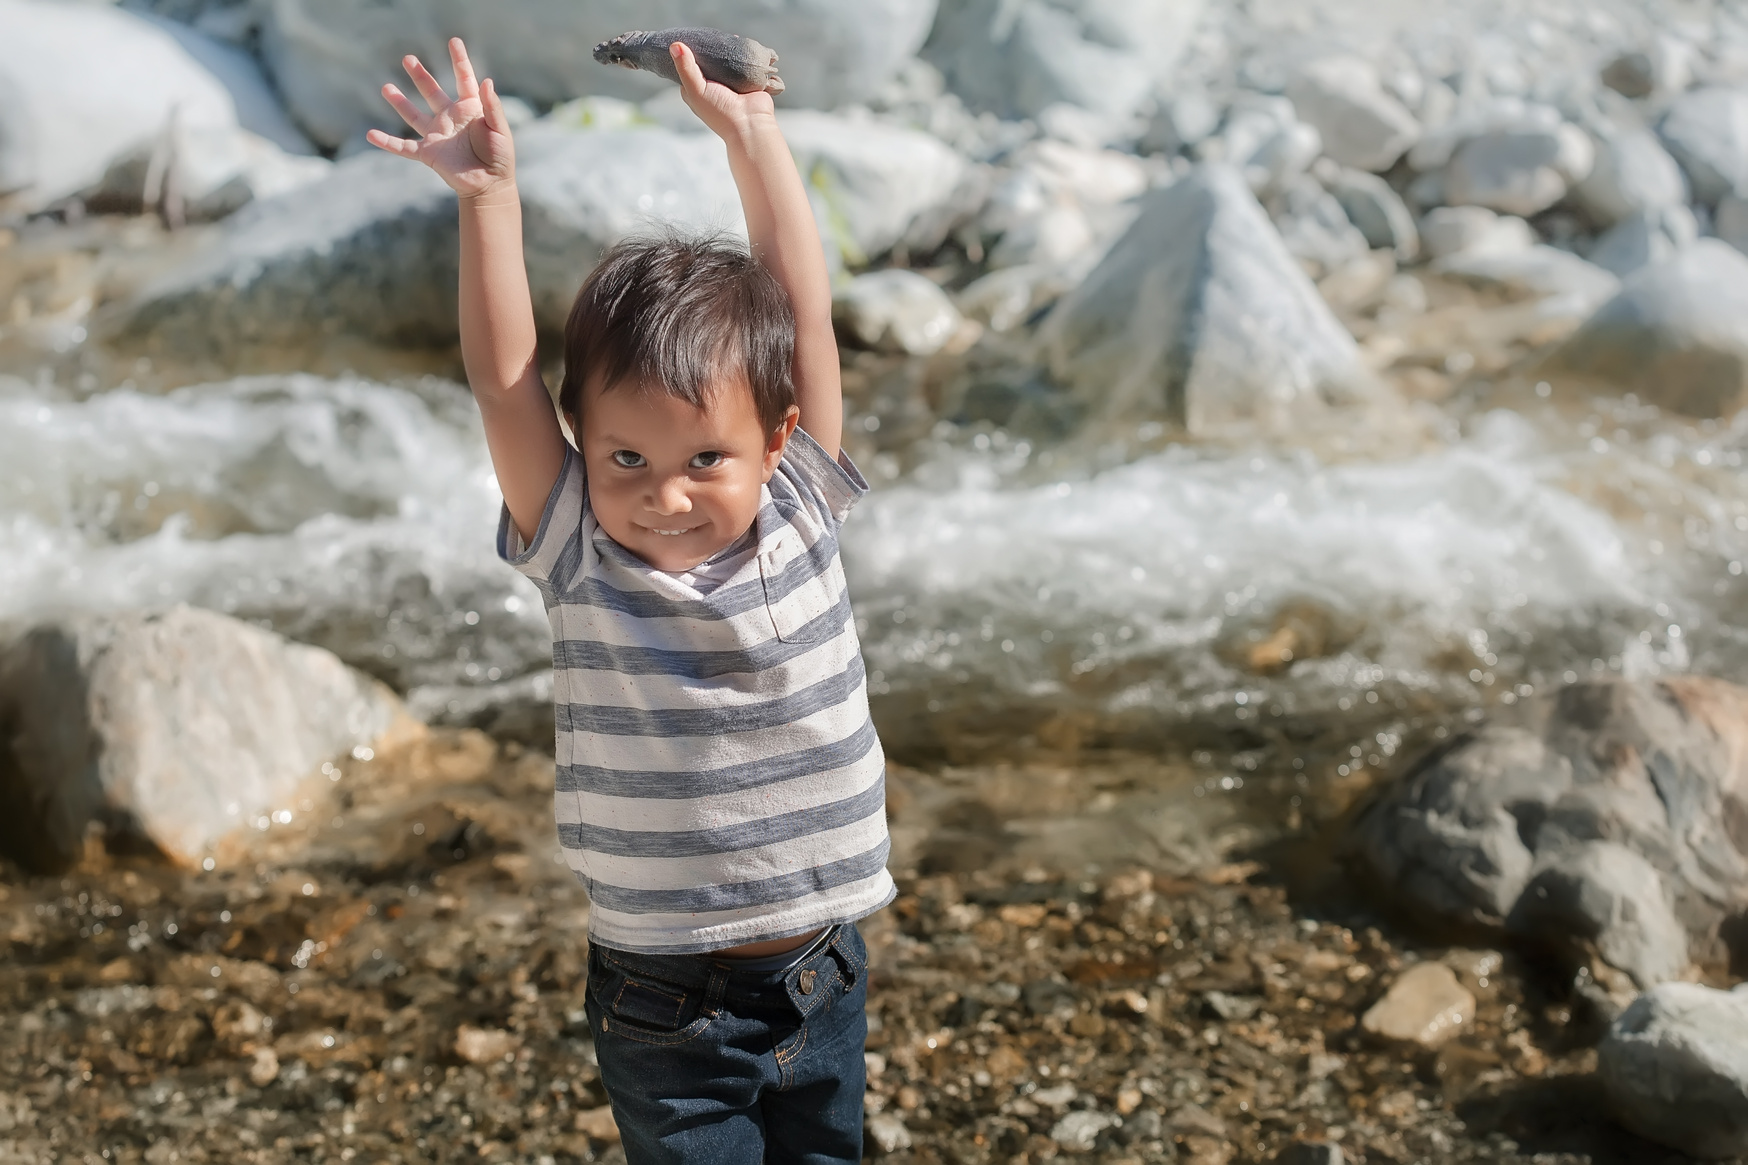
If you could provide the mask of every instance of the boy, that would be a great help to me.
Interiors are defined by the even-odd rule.
[[[464,360],[505,502],[498,549],[542,590],[553,630],[558,768],[555,806],[562,849],[592,898],[587,1006],[603,1078],[630,1161],[854,1161],[861,1155],[867,957],[854,922],[891,901],[881,748],[868,715],[863,668],[838,553],[838,526],[867,486],[840,450],[842,404],[827,271],[805,193],[765,92],[742,95],[705,79],[685,44],[671,49],[687,103],[726,144],[748,226],[752,254],[718,241],[651,240],[615,246],[583,285],[566,330],[566,370],[558,404],[577,440],[566,443],[538,372],[509,128],[491,80],[477,83],[460,40],[449,42],[458,92],[453,101],[414,57],[404,61],[430,113],[387,85],[383,93],[421,140],[371,133],[373,145],[432,166],[460,196],[460,321]]]

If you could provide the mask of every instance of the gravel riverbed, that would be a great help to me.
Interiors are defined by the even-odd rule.
[[[260,831],[248,861],[192,874],[98,848],[64,876],[0,875],[0,1010],[0,1162],[584,1161],[621,1159],[583,1019],[587,899],[550,853],[550,759],[470,732],[437,731],[390,755],[338,765],[293,818]],[[1584,1015],[1531,969],[1489,950],[1421,947],[1334,897],[1291,894],[1267,865],[1206,846],[1149,862],[1070,867],[1013,844],[979,851],[967,838],[1024,832],[1025,823],[940,812],[973,777],[895,769],[892,800],[901,898],[864,925],[873,961],[867,1151],[897,1161],[1263,1161],[1275,1159],[1376,1162],[1674,1162],[1682,1159],[1604,1122]],[[1435,958],[1451,966],[1479,1002],[1473,1022],[1437,1051],[1379,1046],[1363,1036],[1357,1021],[1406,965]],[[1088,805],[1113,809],[1087,780]]]

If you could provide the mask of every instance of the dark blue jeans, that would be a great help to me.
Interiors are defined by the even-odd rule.
[[[591,945],[586,1010],[593,1031],[602,1079],[631,1165],[677,1162],[796,1163],[861,1161],[866,1035],[866,949],[854,924],[837,927],[818,951],[787,971],[751,973],[705,955],[643,955]]]

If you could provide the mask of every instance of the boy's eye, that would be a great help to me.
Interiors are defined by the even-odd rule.
[[[642,467],[645,463],[643,456],[633,451],[622,449],[612,451],[610,458],[620,467],[629,469]]]
[[[700,469],[707,469],[717,467],[725,457],[721,452],[713,451],[707,451],[695,455],[690,462],[690,467]]]

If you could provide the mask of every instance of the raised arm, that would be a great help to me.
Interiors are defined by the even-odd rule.
[[[372,145],[430,166],[458,193],[460,220],[459,320],[464,365],[483,420],[490,456],[506,506],[525,543],[534,537],[548,497],[562,468],[565,442],[538,368],[535,325],[523,256],[520,200],[515,181],[513,143],[508,123],[492,81],[477,82],[461,40],[449,43],[458,94],[453,101],[420,62],[410,55],[403,63],[430,110],[423,113],[393,85],[384,86],[383,96],[421,137],[418,141],[399,139],[374,129],[368,136]]]
[[[799,425],[834,458],[841,445],[843,410],[838,352],[831,317],[831,290],[828,270],[808,197],[791,153],[777,125],[772,97],[765,91],[742,94],[704,78],[689,47],[676,41],[671,49],[686,102],[727,145],[730,164],[743,205],[753,252],[789,293],[796,324],[793,378],[800,410]]]

